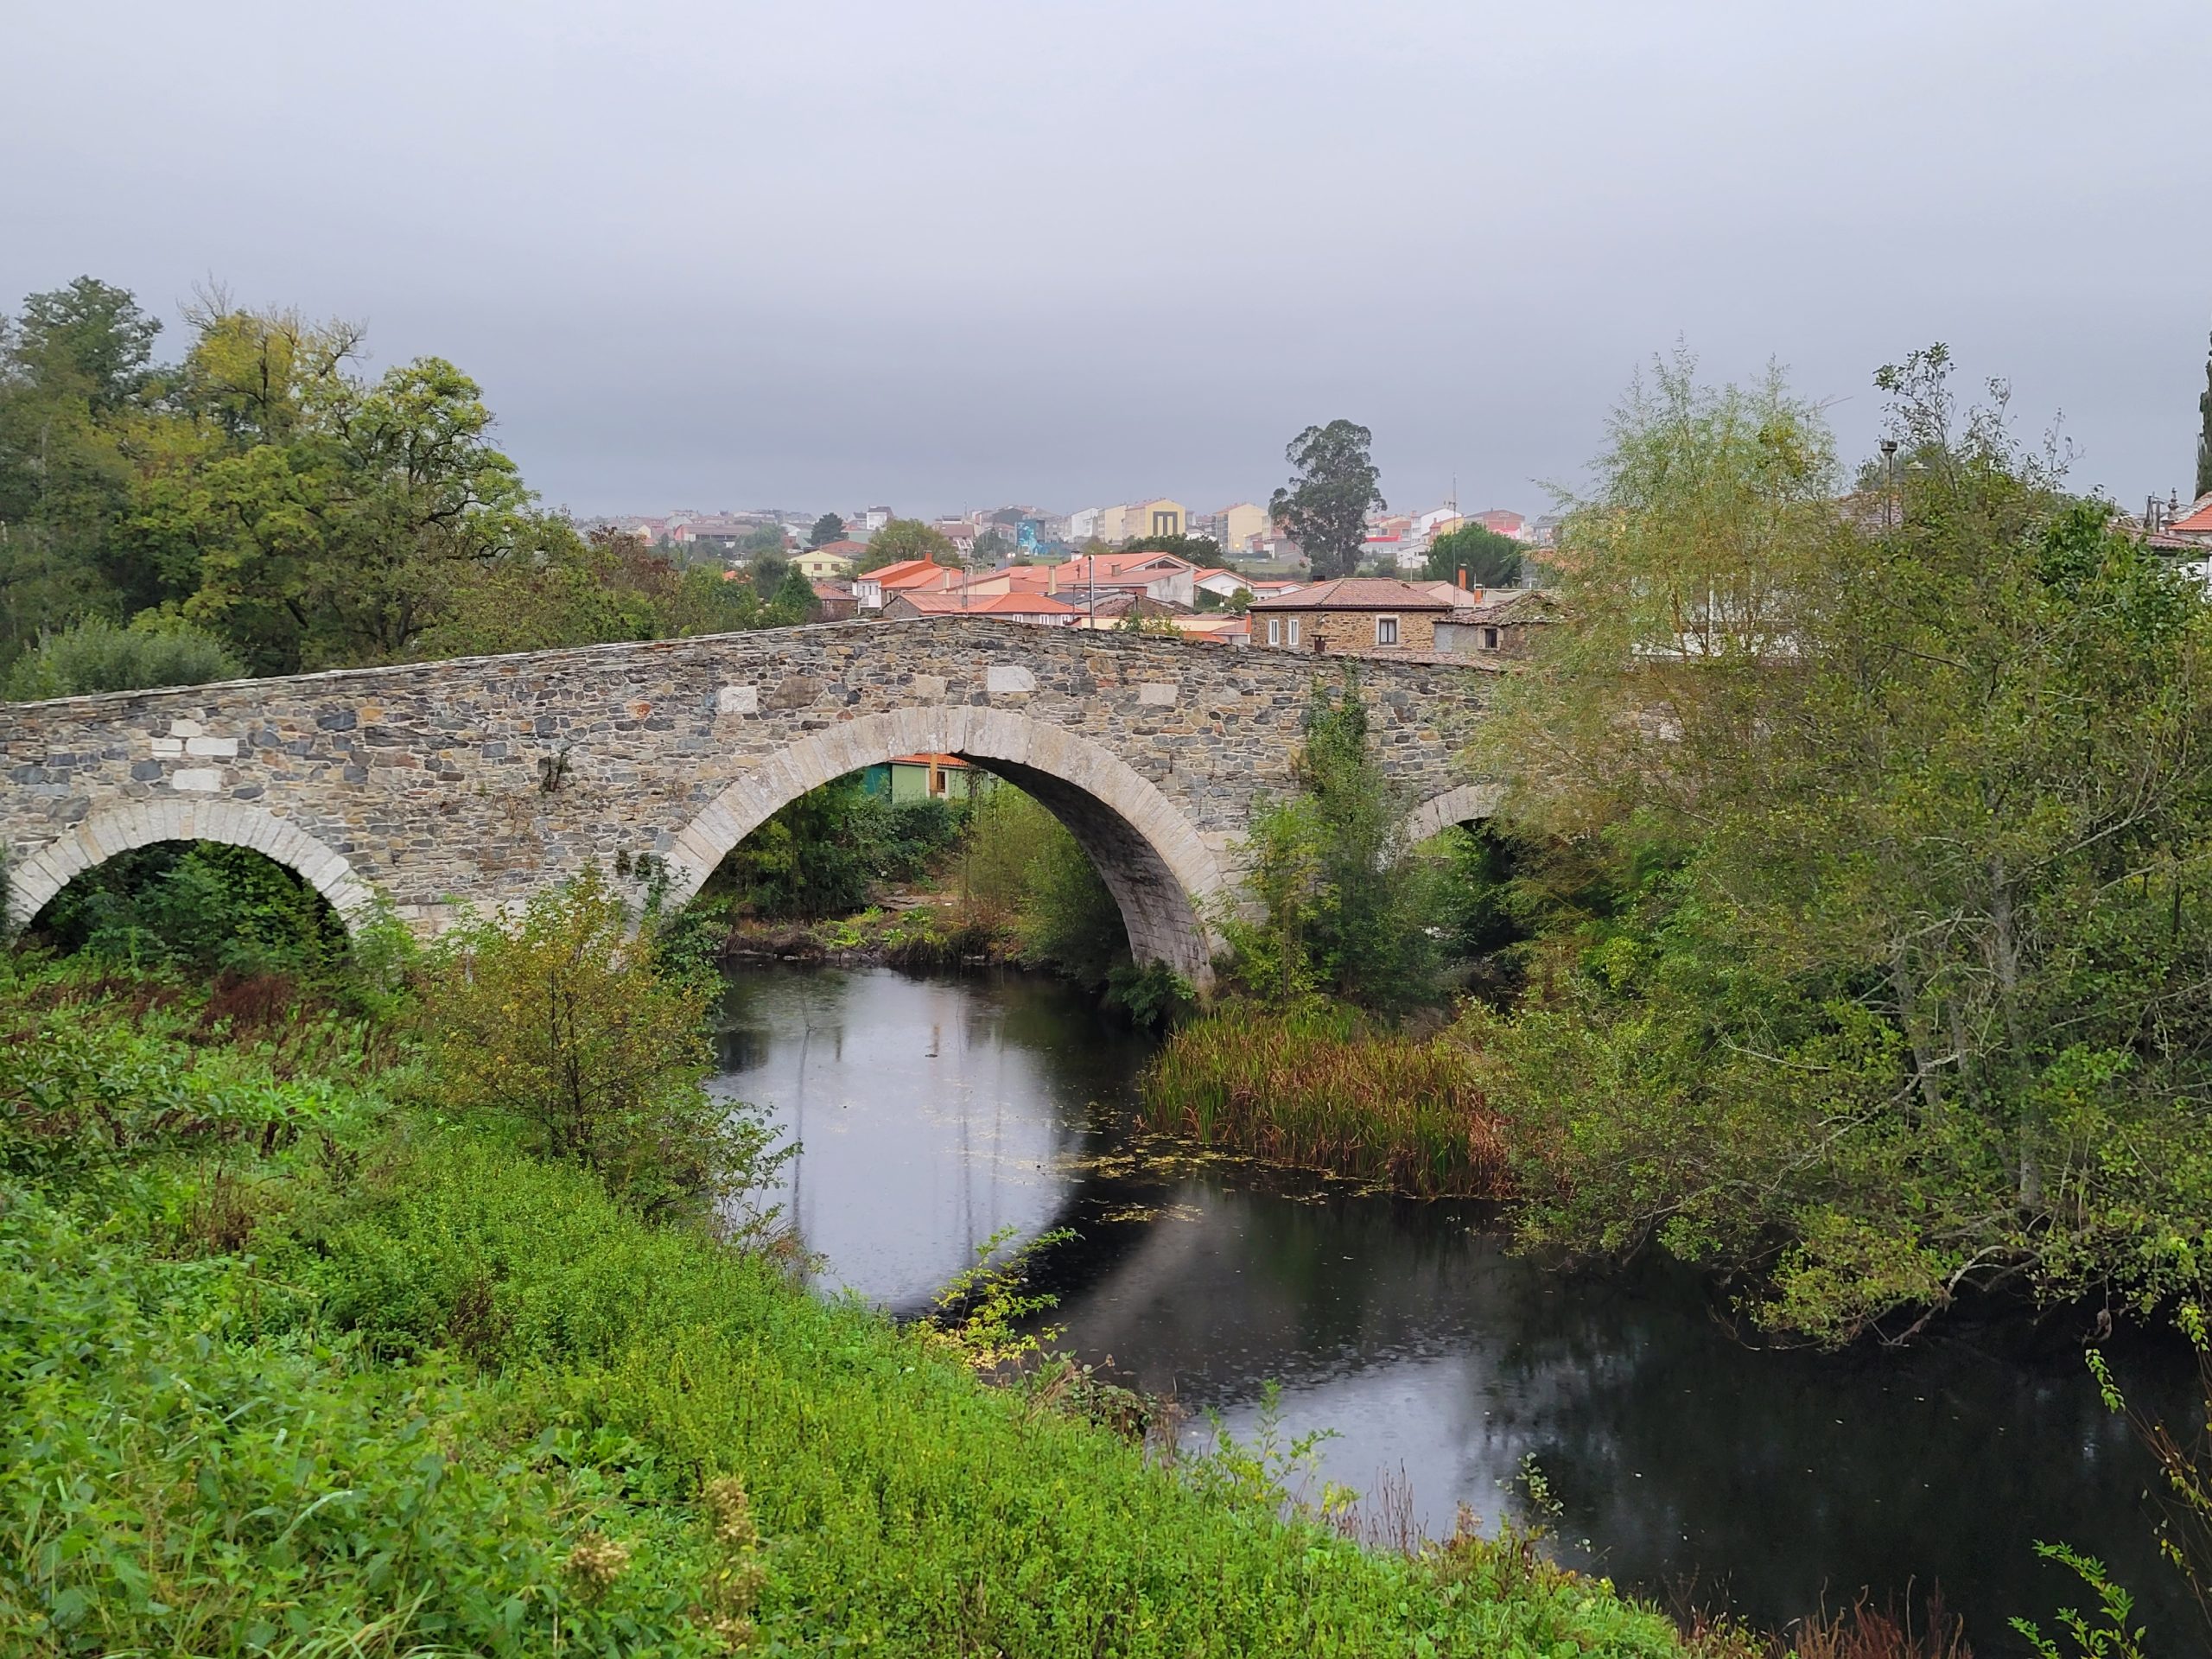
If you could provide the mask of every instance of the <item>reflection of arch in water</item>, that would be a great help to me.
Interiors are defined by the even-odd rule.
[[[95,813],[66,835],[9,870],[6,921],[10,929],[26,925],[74,877],[123,853],[157,842],[200,841],[245,847],[287,867],[319,892],[348,925],[376,896],[343,855],[292,823],[257,805],[241,802],[157,799]]]
[[[1403,844],[1414,847],[1454,825],[1475,823],[1495,816],[1503,802],[1504,787],[1496,782],[1459,785],[1423,802],[1408,815],[1402,827]]]
[[[1008,709],[958,705],[908,708],[842,721],[768,755],[722,791],[676,838],[671,861],[677,874],[669,896],[679,901],[698,889],[728,852],[791,799],[849,772],[908,753],[937,753],[957,754],[1019,786],[1052,812],[1090,856],[1120,908],[1135,959],[1162,962],[1200,986],[1210,979],[1211,942],[1200,909],[1224,880],[1213,849],[1160,790],[1103,747],[1070,731]]]

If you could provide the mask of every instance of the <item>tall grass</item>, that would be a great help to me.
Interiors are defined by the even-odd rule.
[[[1482,1096],[1467,1050],[1447,1033],[1423,1039],[1370,1027],[1355,1014],[1338,1008],[1272,1012],[1236,1005],[1186,1024],[1169,1039],[1143,1077],[1144,1114],[1150,1127],[1282,1163],[1380,1182],[1419,1196],[1502,1198],[1510,1192],[1509,1164],[1498,1121]]]

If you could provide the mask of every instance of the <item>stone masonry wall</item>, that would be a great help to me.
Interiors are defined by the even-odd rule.
[[[1194,906],[1228,880],[1255,798],[1288,791],[1300,715],[1314,675],[1341,676],[1342,661],[1141,636],[1038,629],[980,619],[836,624],[710,638],[424,664],[0,707],[0,841],[8,850],[10,920],[20,924],[76,871],[134,844],[187,835],[255,844],[298,868],[345,909],[382,897],[416,925],[434,929],[456,904],[508,905],[593,861],[635,869],[641,854],[661,859],[680,898],[768,810],[830,776],[919,747],[965,753],[1039,791],[1102,864],[1141,953],[1202,963],[1205,944]],[[1460,756],[1483,706],[1484,677],[1447,666],[1372,660],[1360,664],[1380,761],[1412,801],[1431,802],[1475,783]]]

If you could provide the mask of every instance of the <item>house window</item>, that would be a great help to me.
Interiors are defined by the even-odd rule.
[[[1484,645],[1486,649],[1494,650],[1497,649],[1499,645],[1499,630],[1492,626],[1484,628]]]
[[[1298,647],[1300,642],[1300,619],[1293,618],[1288,620],[1287,638],[1288,645],[1293,648]]]
[[[1272,617],[1268,619],[1267,628],[1268,644],[1271,646],[1280,645],[1281,642],[1281,619]]]
[[[1376,617],[1375,639],[1377,646],[1395,646],[1399,642],[1399,619],[1395,616],[1384,615]]]
[[[928,793],[932,796],[944,796],[947,792],[947,776],[944,770],[933,763],[929,766],[927,784]]]

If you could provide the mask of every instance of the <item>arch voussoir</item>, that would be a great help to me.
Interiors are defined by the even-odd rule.
[[[94,814],[10,871],[5,921],[10,931],[26,925],[73,878],[127,851],[165,841],[207,841],[247,848],[290,868],[324,898],[349,926],[377,899],[375,891],[340,854],[296,825],[250,802],[156,801],[118,806]]]

